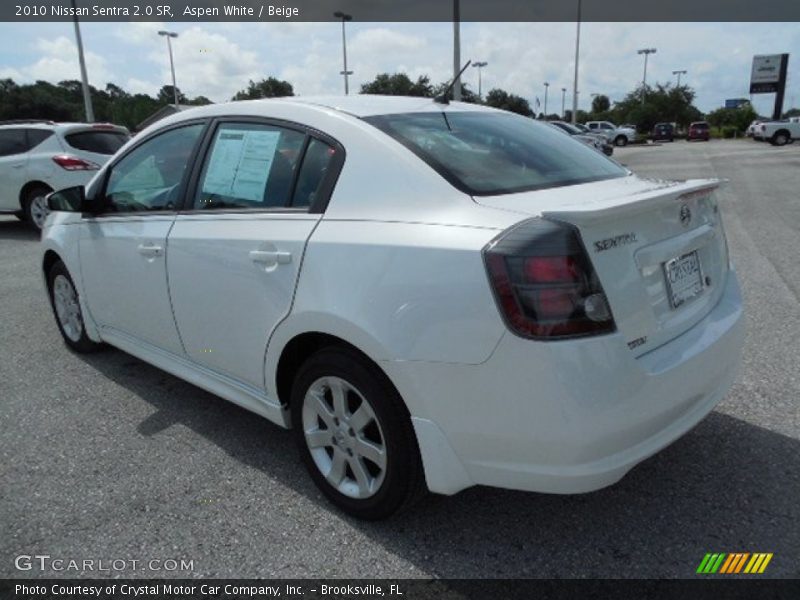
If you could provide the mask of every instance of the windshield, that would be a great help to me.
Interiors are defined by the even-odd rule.
[[[407,147],[457,188],[472,195],[495,195],[570,185],[625,176],[625,170],[590,147],[548,126],[518,115],[498,113],[470,112],[388,114],[363,119],[383,131]]]

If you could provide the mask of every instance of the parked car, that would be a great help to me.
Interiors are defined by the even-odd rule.
[[[710,137],[710,125],[705,121],[691,122],[687,132],[687,141],[698,140],[709,141]]]
[[[130,138],[126,128],[108,124],[55,123],[50,121],[0,121],[0,180],[3,184],[0,188],[0,213],[12,213],[28,221],[38,229],[42,228],[47,212],[46,195],[54,190],[87,183],[104,162]]]
[[[659,123],[654,126],[651,136],[654,141],[666,141],[673,142],[675,131],[672,123]]]
[[[582,493],[615,483],[634,466],[692,429],[723,397],[735,378],[743,342],[743,314],[739,285],[729,257],[713,179],[669,183],[645,179],[541,122],[482,106],[396,97],[360,95],[247,101],[194,108],[160,120],[122,147],[88,184],[50,194],[40,262],[58,329],[71,350],[91,353],[107,343],[291,429],[311,478],[334,504],[359,518],[380,519],[409,504],[426,490],[449,495],[476,484],[555,493]]]
[[[795,140],[800,138],[800,122],[793,122],[790,120],[783,120],[779,121],[772,121],[764,122],[759,126],[760,132],[760,136],[765,140],[769,141],[772,145],[781,146],[791,143]]]
[[[600,132],[605,135],[607,140],[617,146],[625,146],[629,143],[637,140],[637,134],[635,128],[623,126],[618,127],[609,121],[590,121],[585,124],[592,131]]]
[[[579,129],[572,124],[562,121],[549,121],[551,125],[572,136],[576,139],[603,153],[608,156],[613,155],[613,146],[608,143],[604,136],[599,135],[585,134]]]

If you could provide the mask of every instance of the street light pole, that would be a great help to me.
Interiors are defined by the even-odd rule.
[[[455,82],[453,88],[453,101],[460,101],[462,97],[462,91],[460,77],[461,68],[462,70],[460,55],[460,4],[459,0],[453,0],[454,51],[453,60],[453,74]]]
[[[675,70],[671,72],[673,75],[677,75],[677,88],[680,88],[680,83],[682,73],[683,75],[687,74],[687,70]]]
[[[177,110],[179,107],[178,88],[177,90],[175,71],[173,54],[171,46],[171,39],[179,37],[177,33],[164,30],[158,31],[158,35],[166,37],[168,47],[170,62],[172,78],[174,98],[174,105]]]
[[[545,89],[544,100],[544,117],[546,120],[547,116],[547,108],[548,96],[549,82],[544,82]]]
[[[573,124],[577,122],[578,98],[578,83],[579,63],[580,41],[581,6],[581,0],[578,0],[576,26],[576,42],[575,51],[574,72],[573,95],[573,108],[571,118]]]
[[[348,76],[354,73],[348,70],[347,62],[346,41],[345,22],[352,20],[352,15],[347,14],[340,11],[336,11],[333,16],[342,20],[342,35],[343,57],[343,69],[340,73],[344,78],[345,95],[349,95],[349,87]]]
[[[478,92],[479,100],[483,99],[482,98],[482,67],[488,66],[488,62],[481,62],[477,61],[473,63],[472,62],[472,66],[478,68],[478,79],[479,83],[478,88]]]
[[[654,48],[646,48],[644,49],[640,49],[636,52],[640,55],[644,54],[645,58],[644,63],[643,84],[642,91],[642,105],[645,101],[646,87],[646,80],[648,57],[650,55],[656,53],[657,50]]]
[[[86,121],[90,123],[94,121],[94,116],[86,66],[85,63],[84,53],[77,14],[76,0],[72,0],[72,4],[74,17],[74,24],[77,48],[78,48],[79,62],[82,81],[82,89],[85,111]]]
[[[565,114],[565,102],[566,88],[563,87],[561,88],[562,92],[562,118],[564,118]]]

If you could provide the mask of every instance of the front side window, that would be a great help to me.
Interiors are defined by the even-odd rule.
[[[219,126],[214,136],[201,176],[193,208],[197,210],[222,209],[264,209],[290,206],[296,171],[306,138],[305,134],[294,130],[270,125],[251,123],[227,123]]]
[[[146,141],[126,155],[115,165],[111,168],[106,189],[106,212],[130,212],[172,210],[178,206],[180,199],[180,190],[184,174],[191,161],[196,144],[205,124],[196,124],[170,130]]]
[[[482,112],[425,112],[368,117],[364,119],[403,144],[457,188],[471,195],[494,195],[563,186],[625,176],[626,170],[588,146],[546,125],[518,115]]]

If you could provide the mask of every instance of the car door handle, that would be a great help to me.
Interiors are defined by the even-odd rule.
[[[147,257],[156,257],[161,256],[163,252],[163,246],[144,244],[140,244],[137,249],[140,254]]]
[[[249,252],[250,257],[253,262],[260,263],[270,266],[280,264],[288,264],[291,262],[292,256],[290,252],[286,251],[275,251],[253,250]]]
[[[23,168],[26,165],[23,163],[19,163],[21,164],[16,164],[12,165],[12,168],[17,169]]]

